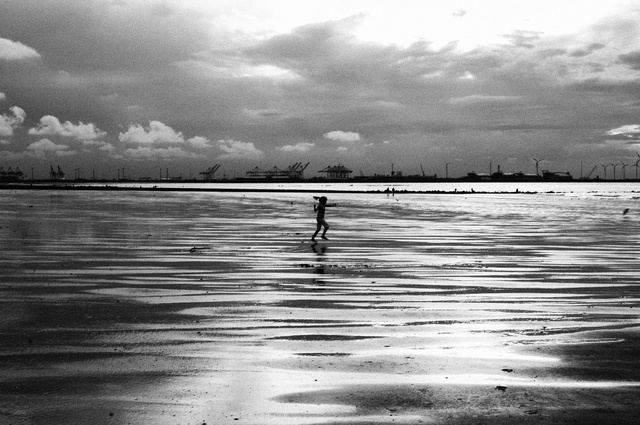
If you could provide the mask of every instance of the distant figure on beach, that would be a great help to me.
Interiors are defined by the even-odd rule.
[[[326,207],[333,207],[337,205],[333,204],[327,204],[327,199],[325,196],[319,197],[314,196],[314,199],[318,200],[318,204],[314,204],[314,210],[317,214],[316,218],[317,220],[317,226],[316,230],[311,239],[313,241],[317,240],[315,238],[323,226],[324,228],[321,238],[327,240],[326,233],[329,228],[329,226],[325,219],[325,211]]]

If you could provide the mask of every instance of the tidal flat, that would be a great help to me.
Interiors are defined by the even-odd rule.
[[[4,191],[0,192],[0,424],[424,424],[637,423],[640,405],[640,204],[634,196],[596,196],[553,193],[494,194],[327,194],[336,207],[326,209],[330,240],[312,244],[309,239],[316,226],[310,193],[101,191]]]

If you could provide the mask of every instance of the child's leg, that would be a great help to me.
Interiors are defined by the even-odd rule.
[[[327,222],[323,220],[322,226],[323,224],[324,228],[324,229],[321,237],[324,238],[329,228],[329,226]]]
[[[316,230],[311,239],[314,240],[317,235],[319,232],[321,228],[322,224],[323,223],[319,222],[318,221]]]

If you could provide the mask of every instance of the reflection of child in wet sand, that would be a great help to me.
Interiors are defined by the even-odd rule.
[[[314,204],[314,210],[317,214],[317,226],[316,230],[311,239],[313,241],[314,241],[321,228],[324,227],[323,234],[322,232],[321,238],[327,240],[326,233],[329,228],[329,226],[325,219],[325,210],[327,206],[333,207],[337,205],[333,204],[327,204],[327,199],[325,196],[319,197],[314,196],[314,199],[318,200],[318,204]]]

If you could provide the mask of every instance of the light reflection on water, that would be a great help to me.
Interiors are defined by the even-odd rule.
[[[284,375],[309,374],[327,386],[327,377],[344,368],[353,382],[373,380],[380,374],[362,362],[397,363],[411,357],[410,373],[396,378],[399,383],[444,382],[442,371],[454,382],[465,382],[466,377],[492,370],[481,382],[500,383],[503,362],[521,370],[517,385],[531,384],[537,372],[535,358],[546,366],[572,362],[556,349],[553,355],[533,351],[542,346],[617,344],[617,332],[640,325],[638,288],[640,213],[633,186],[625,185],[613,196],[592,196],[587,187],[577,194],[402,195],[330,193],[330,201],[339,204],[327,212],[330,242],[311,245],[308,240],[315,227],[310,193],[102,192],[5,192],[0,210],[0,274],[3,305],[21,302],[24,308],[3,309],[7,324],[39,327],[38,335],[65,333],[66,341],[49,340],[20,353],[81,353],[90,348],[104,353],[105,359],[83,360],[85,373],[107,367],[112,373],[126,373],[109,357],[115,349],[131,358],[163,359],[163,366],[148,369],[167,375],[190,373],[211,390],[205,402],[195,402],[197,414],[213,423],[234,404],[253,412],[254,423],[287,423],[280,415],[283,403],[273,401],[284,392],[314,388],[314,383],[292,385]],[[176,393],[176,381],[160,380],[152,386],[124,384],[124,390],[137,396],[151,391],[159,401]],[[71,302],[88,313],[62,322],[39,311],[43,305],[53,310]],[[66,377],[71,366],[62,358],[39,366]],[[543,385],[580,385],[561,375],[546,380]],[[301,405],[290,404],[291,423],[303,423]],[[322,411],[338,416],[354,413],[352,408],[327,407]],[[114,312],[99,322],[91,311],[93,305]],[[340,359],[299,354],[344,353]],[[108,397],[109,388],[97,387],[94,396]],[[219,381],[218,371],[238,370]],[[3,354],[15,354],[20,350],[9,344]],[[266,380],[276,376],[283,382],[271,385]],[[221,382],[235,389],[226,392]]]

